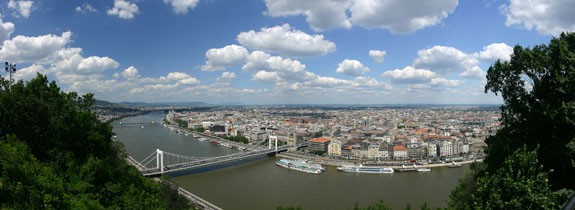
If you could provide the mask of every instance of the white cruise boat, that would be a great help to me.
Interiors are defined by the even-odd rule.
[[[394,168],[384,167],[366,166],[360,165],[358,166],[342,166],[337,168],[337,170],[345,172],[367,173],[377,174],[386,173],[394,173]]]
[[[298,171],[309,173],[318,174],[322,173],[325,169],[324,167],[323,167],[319,164],[315,164],[309,163],[303,160],[280,159],[279,161],[276,161],[276,165],[286,168]]]

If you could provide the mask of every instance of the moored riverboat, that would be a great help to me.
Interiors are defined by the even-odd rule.
[[[388,174],[390,173],[394,173],[394,168],[382,167],[366,166],[360,165],[358,166],[342,166],[337,168],[337,170],[345,172],[365,173],[379,174],[384,173]]]
[[[301,160],[279,159],[281,160],[276,161],[276,165],[286,168],[298,171],[315,174],[320,174],[326,169],[319,164],[313,164],[303,160]]]

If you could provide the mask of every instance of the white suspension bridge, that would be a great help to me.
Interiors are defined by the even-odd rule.
[[[172,153],[158,149],[141,161],[137,161],[131,157],[128,157],[128,162],[137,167],[145,177],[158,176],[167,173],[192,169],[216,165],[228,162],[243,160],[259,156],[275,154],[280,152],[287,151],[288,148],[293,147],[302,147],[306,144],[294,145],[290,145],[278,146],[277,136],[270,136],[269,139],[267,148],[248,150],[223,156],[211,157],[197,157]]]

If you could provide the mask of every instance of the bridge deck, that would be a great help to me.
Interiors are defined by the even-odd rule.
[[[287,151],[287,148],[278,148],[278,150],[266,150],[254,151],[243,153],[236,153],[228,156],[218,157],[186,163],[175,164],[165,166],[169,169],[162,171],[160,169],[156,169],[146,170],[142,171],[143,175],[148,177],[151,176],[158,176],[162,174],[167,173],[198,168],[215,165],[228,162],[236,161],[262,155],[264,155],[286,151]]]

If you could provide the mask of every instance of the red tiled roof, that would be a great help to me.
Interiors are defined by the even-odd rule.
[[[313,138],[308,141],[319,143],[325,143],[330,141],[330,139],[321,137],[319,138]]]

